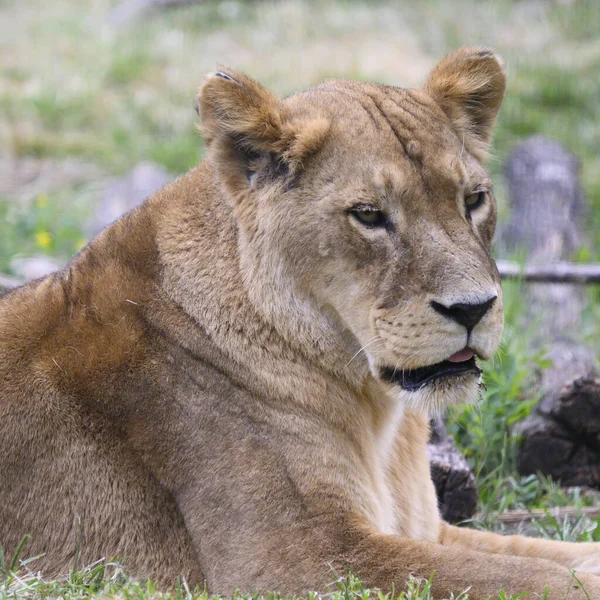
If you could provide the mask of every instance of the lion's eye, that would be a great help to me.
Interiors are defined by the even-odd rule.
[[[363,225],[374,228],[377,227],[386,227],[388,223],[387,216],[380,210],[374,206],[370,205],[358,205],[349,210],[352,216]]]
[[[483,205],[487,196],[487,192],[479,190],[481,191],[476,191],[469,195],[465,197],[465,200],[464,200],[467,212],[469,213]]]

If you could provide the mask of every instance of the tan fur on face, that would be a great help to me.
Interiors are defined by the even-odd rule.
[[[409,576],[434,577],[434,595],[441,598],[468,588],[471,600],[494,597],[502,586],[509,594],[550,589],[549,600],[562,599],[573,583],[567,566],[595,572],[600,562],[597,546],[500,537],[448,526],[440,520],[427,457],[428,409],[475,397],[479,382],[474,374],[449,377],[412,392],[383,380],[382,368],[402,370],[439,363],[467,345],[485,359],[494,353],[502,331],[502,309],[498,275],[490,255],[496,212],[488,176],[480,162],[505,89],[501,61],[489,50],[463,49],[441,61],[422,91],[335,80],[283,100],[246,76],[226,70],[209,77],[199,91],[198,106],[209,149],[208,159],[104,231],[62,271],[0,297],[0,542],[11,555],[24,533],[32,534],[25,554],[42,556],[32,567],[52,576],[70,570],[77,554],[81,565],[103,558],[119,558],[138,577],[150,576],[169,586],[179,574],[215,593],[230,594],[236,589],[300,593],[325,589],[336,573],[356,572],[367,587],[403,588]],[[481,301],[497,294],[497,301],[471,332],[431,307]],[[388,216],[386,227],[366,229],[351,213],[356,204],[376,206]],[[489,193],[485,204],[467,216],[464,197],[483,186]],[[600,579],[580,572],[590,598],[600,597]],[[570,600],[584,600],[582,590],[570,589]]]

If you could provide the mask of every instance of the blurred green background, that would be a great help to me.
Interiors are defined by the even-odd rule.
[[[445,52],[462,44],[492,45],[505,57],[508,67],[508,92],[495,138],[495,154],[489,162],[504,217],[502,161],[513,145],[526,135],[541,133],[560,140],[581,159],[583,184],[594,211],[587,224],[590,234],[589,246],[579,252],[576,260],[598,259],[600,211],[600,1],[530,0],[425,0],[414,2],[332,0],[210,1],[153,9],[117,23],[118,0],[1,0],[0,9],[0,272],[11,273],[14,255],[48,254],[64,262],[85,243],[90,231],[86,226],[107,183],[142,161],[155,161],[177,176],[201,160],[205,149],[195,129],[194,96],[204,74],[220,63],[248,73],[284,96],[332,77],[377,81],[402,86],[420,86],[428,71]]]

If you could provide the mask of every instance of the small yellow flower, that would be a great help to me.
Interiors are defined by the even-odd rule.
[[[40,194],[36,199],[36,206],[41,209],[43,209],[47,207],[49,198],[46,194]]]
[[[88,242],[88,241],[86,238],[82,237],[77,240],[75,244],[76,251],[78,251],[82,249]]]
[[[38,245],[42,248],[46,249],[51,245],[52,241],[52,237],[50,233],[46,231],[41,231],[35,234],[35,238]]]

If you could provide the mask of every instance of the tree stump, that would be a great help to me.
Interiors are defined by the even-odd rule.
[[[505,174],[511,202],[512,218],[505,228],[500,232],[498,249],[504,257],[515,253],[524,254],[528,265],[546,265],[570,259],[574,253],[585,243],[586,237],[582,224],[586,209],[586,202],[579,181],[579,164],[575,156],[564,149],[559,143],[536,135],[517,146],[509,156],[506,163]],[[526,292],[529,308],[528,317],[536,323],[538,345],[548,344],[558,339],[570,338],[578,330],[581,312],[586,303],[585,289],[575,285],[538,283],[529,285]]]
[[[522,440],[517,461],[518,472],[524,475],[540,472],[553,477],[565,485],[600,486],[600,379],[595,377],[597,364],[595,353],[578,342],[581,312],[586,302],[585,289],[579,285],[534,283],[526,286],[527,319],[536,325],[535,345],[539,348],[548,347],[547,357],[554,363],[542,376],[540,382],[541,399],[531,416],[515,428]],[[541,137],[534,137],[519,145],[508,158],[506,172],[512,207],[512,220],[501,233],[499,246],[503,253],[523,251],[528,265],[548,265],[569,259],[586,241],[582,222],[587,210],[579,179],[578,161],[558,143]]]

